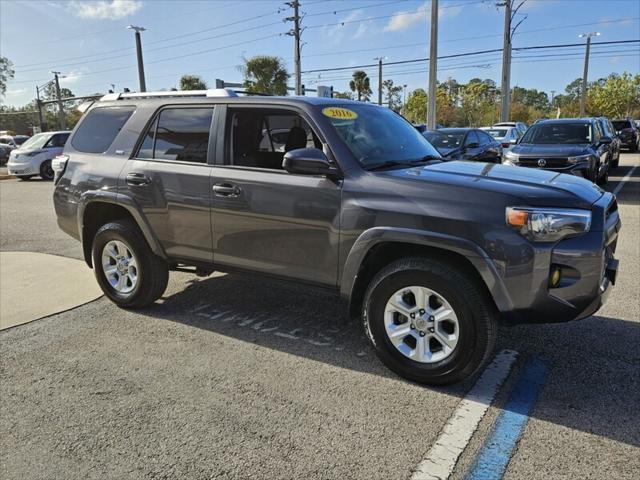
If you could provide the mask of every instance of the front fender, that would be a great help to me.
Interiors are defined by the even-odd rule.
[[[343,297],[350,299],[356,282],[358,273],[365,257],[371,248],[380,243],[401,243],[426,246],[440,249],[464,256],[473,266],[482,278],[500,311],[509,311],[514,308],[503,281],[499,274],[493,261],[479,246],[468,240],[461,238],[429,231],[390,227],[374,227],[363,232],[355,241],[348,255],[340,280],[340,292]]]
[[[130,197],[111,191],[101,190],[90,190],[82,193],[78,205],[77,214],[78,230],[81,242],[84,244],[83,234],[84,230],[84,214],[87,206],[93,203],[107,203],[117,205],[124,208],[134,220],[154,254],[155,254],[166,260],[166,255],[162,247],[153,232],[136,201]],[[91,259],[84,258],[90,266]]]

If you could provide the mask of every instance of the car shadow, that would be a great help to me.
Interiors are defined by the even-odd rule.
[[[637,168],[633,174],[625,183],[621,190],[616,194],[618,203],[620,205],[638,205],[640,202],[640,168]],[[632,165],[621,165],[613,171],[609,178],[609,182],[606,187],[607,191],[612,192],[619,186],[620,182],[635,167]]]
[[[340,367],[404,382],[379,361],[364,335],[360,323],[348,317],[346,302],[333,293],[262,277],[230,274],[191,280],[184,289],[164,297],[162,301],[137,313],[187,325],[280,351]],[[640,343],[640,323],[605,317],[592,317],[584,321],[550,325],[524,325],[502,328],[498,344],[498,349],[513,349],[520,352],[520,364],[532,356],[542,357],[549,363],[551,372],[545,388],[546,398],[532,414],[536,418],[640,447],[640,419],[635,409],[640,402],[640,360],[637,347]],[[475,380],[473,378],[454,386],[425,388],[460,397],[464,396]]]

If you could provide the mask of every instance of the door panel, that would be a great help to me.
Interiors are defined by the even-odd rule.
[[[262,169],[243,169],[235,167],[214,167],[211,180],[213,239],[214,256],[216,263],[329,285],[336,285],[337,281],[341,184],[322,177],[289,174],[285,172]]]
[[[179,162],[164,162],[160,161],[131,159],[126,164],[120,176],[124,194],[132,197],[139,205],[168,256],[172,258],[187,259],[212,262],[210,207],[210,178],[211,166],[204,164],[199,165]]]

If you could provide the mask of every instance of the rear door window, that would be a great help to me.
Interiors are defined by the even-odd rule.
[[[124,125],[133,113],[135,109],[134,107],[101,107],[90,110],[78,128],[71,142],[72,146],[78,151],[88,153],[103,153],[107,151]]]
[[[138,158],[170,160],[203,163],[207,162],[208,147],[213,111],[213,107],[201,108],[169,108],[163,109],[147,131],[137,154]]]

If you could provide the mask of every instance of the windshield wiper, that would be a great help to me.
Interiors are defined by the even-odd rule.
[[[391,160],[376,164],[366,169],[369,171],[373,171],[382,170],[389,168],[398,166],[413,167],[432,160],[442,160],[442,158],[438,156],[432,155],[428,155],[416,160],[409,160],[401,161]]]

